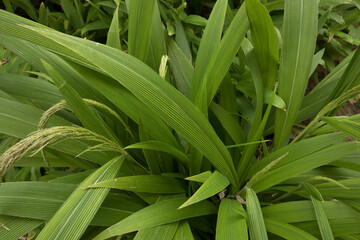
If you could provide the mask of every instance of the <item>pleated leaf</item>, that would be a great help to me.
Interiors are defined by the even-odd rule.
[[[301,201],[292,201],[276,204],[262,208],[263,215],[266,220],[277,221],[288,223],[294,223],[310,221],[316,221],[316,217],[314,211],[314,206],[310,200],[303,200]],[[360,214],[358,211],[342,202],[328,201],[323,201],[322,205],[326,212],[327,217],[331,220],[340,219],[346,219],[359,218]]]
[[[247,221],[248,221],[250,237],[251,239],[266,240],[268,239],[267,233],[263,216],[260,204],[255,192],[250,188],[246,190],[246,203]]]
[[[314,186],[310,184],[305,182],[304,184],[303,182],[303,187],[304,187],[311,197],[312,198],[319,201],[323,201],[322,195],[321,194]]]
[[[80,96],[68,83],[61,75],[57,70],[48,63],[43,60],[43,65],[48,73],[52,78],[58,88],[60,92],[63,96],[67,103],[74,112],[74,113],[84,126],[94,132],[104,136],[112,140],[117,141],[117,140],[112,131],[111,131],[103,120],[103,119],[95,115],[95,114],[83,100]]]
[[[75,184],[58,183],[54,182],[30,182],[2,183],[0,190],[0,214],[11,216],[21,217],[42,220],[50,220],[57,211],[76,188]],[[114,224],[120,220],[118,219],[123,219],[146,206],[142,201],[131,197],[125,194],[108,194],[107,197],[93,219],[90,225],[101,226],[108,226]]]
[[[218,214],[216,230],[216,240],[240,239],[244,240],[248,239],[248,232],[246,219],[247,215],[245,211],[240,202],[234,199],[225,198],[221,200],[219,211]]]
[[[203,80],[206,69],[210,60],[218,46],[221,38],[225,17],[227,2],[227,0],[220,0],[216,2],[216,3],[212,11],[202,37],[201,40],[197,56],[193,75],[192,80],[191,93],[190,97],[193,102],[198,101],[196,104],[199,108],[200,99],[196,100],[202,96],[206,98],[206,93],[201,93],[201,87],[203,84]],[[203,89],[204,91],[207,89]]]
[[[179,180],[169,177],[153,175],[145,175],[143,176],[139,175],[137,176],[130,176],[117,178],[110,180],[99,182],[95,184],[89,186],[89,188],[112,188],[124,190],[129,191],[140,192],[169,194],[172,193],[185,193],[184,187]]]
[[[275,170],[274,168],[260,177],[252,186],[252,187],[256,192],[260,192],[285,180],[297,175],[308,171],[315,168],[326,164],[341,158],[352,153],[360,151],[360,144],[357,142],[348,142],[335,145],[321,150],[292,162],[279,167],[275,165]],[[286,156],[283,162],[285,162]]]
[[[152,140],[148,141],[146,141],[133,144],[129,145],[123,149],[143,149],[159,151],[168,153],[172,155],[178,159],[183,163],[187,165],[188,165],[190,161],[188,157],[182,152],[171,145],[164,142]]]
[[[187,199],[183,198],[176,198],[158,202],[143,209],[133,214],[127,218],[112,226],[108,228],[98,235],[94,240],[106,239],[115,236],[120,235],[139,230],[151,227],[153,227],[185,219],[212,214],[216,214],[217,210],[210,202],[204,201],[182,209],[178,209],[181,203],[182,203]]]
[[[179,223],[180,222],[173,222],[175,223],[170,223],[154,227],[148,228],[138,231],[138,232],[135,237],[134,240],[148,240],[153,239],[162,240],[166,240],[173,239],[174,236],[177,230]]]
[[[331,240],[335,239],[334,238],[331,227],[330,225],[324,209],[322,205],[322,202],[318,200],[311,196],[311,198],[310,196],[313,205],[316,217],[317,222],[321,233],[322,239]]]
[[[293,225],[278,221],[266,220],[265,221],[266,227],[268,232],[272,233],[281,237],[285,239],[298,240],[305,240],[303,239],[311,240],[315,240],[319,239],[310,234],[300,228],[293,226]]]
[[[187,177],[186,180],[200,182],[200,183],[204,183],[212,174],[211,171],[207,171],[193,176]]]
[[[147,163],[150,170],[152,174],[159,174],[162,172],[161,171],[158,160],[159,159],[154,151],[150,150],[143,149],[143,152]],[[148,132],[144,125],[144,122],[142,113],[140,114],[139,115],[139,135],[140,141],[144,142],[149,140]]]
[[[243,4],[238,11],[235,16],[230,25],[227,29],[218,47],[214,53],[206,68],[205,75],[207,84],[208,92],[208,97],[207,102],[209,106],[222,81],[227,73],[229,68],[232,63],[233,59],[237,54],[245,35],[249,28],[249,22],[246,13],[245,5]]]
[[[107,45],[111,47],[116,48],[121,50],[120,33],[119,21],[118,16],[119,6],[117,6],[114,12],[112,21],[108,32],[106,44]]]
[[[358,48],[357,48],[354,53],[353,57],[352,57],[350,62],[341,78],[331,94],[330,95],[327,100],[329,102],[334,99],[339,97],[340,96],[348,90],[349,90],[352,85],[355,80],[356,82],[356,78],[358,78],[360,71],[360,49]]]
[[[132,0],[128,7],[129,11],[128,44],[128,49],[129,53],[142,61],[145,61],[147,55],[150,42],[151,30],[153,19],[155,3],[155,0]]]
[[[323,117],[322,120],[324,121],[335,128],[336,129],[341,131],[359,140],[360,140],[360,123],[346,119],[347,118],[328,117]]]
[[[0,28],[3,33],[19,37],[25,39],[34,43],[46,46],[47,48],[60,54],[65,54],[76,62],[105,73],[118,81],[138,98],[166,121],[166,123],[177,131],[190,143],[194,146],[212,162],[218,170],[228,177],[232,184],[237,185],[237,176],[229,153],[209,123],[196,107],[189,102],[190,101],[169,84],[161,79],[159,75],[137,60],[124,53],[93,42],[80,39],[52,31],[36,28],[32,29],[18,25],[19,21],[27,23],[27,21],[3,11],[0,11],[0,18],[3,23]]]
[[[191,205],[206,199],[218,193],[226,188],[230,183],[226,177],[216,170],[203,184],[188,200],[179,207],[179,209],[184,208]]]
[[[193,235],[188,221],[184,220],[179,222],[178,228],[173,239],[174,240],[194,240],[194,236]]]
[[[18,239],[37,227],[44,223],[42,222],[44,221],[29,218],[11,217],[13,216],[0,215],[0,235],[2,239],[13,240]]]
[[[169,59],[170,65],[170,69],[175,79],[177,88],[179,91],[183,93],[188,97],[190,96],[190,92],[191,82],[193,74],[193,68],[190,62],[177,44],[173,40],[169,39],[168,42],[168,53],[170,60]]]
[[[10,94],[16,96],[20,96],[44,102],[50,104],[50,105],[58,103],[63,98],[55,86],[48,82],[44,80],[25,76],[17,74],[5,73],[0,73],[0,89],[1,89]]]
[[[278,43],[273,23],[268,11],[265,6],[261,4],[259,0],[246,0],[245,2],[247,14],[250,24],[251,35],[252,41],[258,61],[260,66],[262,78],[265,87],[272,90],[276,78],[277,68],[279,57]]]
[[[297,1],[286,1],[285,4],[283,39],[282,53],[279,74],[279,90],[278,94],[285,102],[287,107],[287,111],[277,110],[276,114],[275,131],[274,139],[276,148],[282,147],[288,138],[292,127],[295,122],[297,115],[299,109],[307,86],[308,78],[315,48],[317,33],[317,15],[318,9],[317,2],[312,0],[301,0]]]
[[[90,223],[109,191],[109,189],[84,189],[89,185],[104,180],[115,177],[117,174],[125,158],[123,155],[110,161],[92,174],[78,186],[56,213],[46,225],[37,238],[46,240],[51,239],[79,239]]]

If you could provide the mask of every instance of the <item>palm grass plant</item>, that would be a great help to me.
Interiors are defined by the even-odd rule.
[[[308,80],[323,57],[317,50],[319,6],[328,2],[307,0],[270,2],[247,0],[237,9],[230,9],[227,0],[217,0],[208,19],[195,15],[185,15],[183,1],[177,9],[168,1],[136,0],[116,3],[107,35],[106,45],[65,34],[2,10],[0,14],[0,44],[26,64],[27,70],[2,71],[0,75],[0,121],[1,143],[0,172],[4,181],[0,188],[0,237],[6,239],[15,239],[27,233],[37,239],[249,239],[360,239],[360,212],[359,116],[333,117],[345,102],[358,96],[360,92],[360,49],[354,50],[305,97]],[[119,6],[126,6],[128,26],[126,36],[119,34]],[[281,29],[274,27],[271,11],[283,13]],[[304,127],[301,122],[310,118],[310,123]],[[196,30],[205,25],[204,31]]]

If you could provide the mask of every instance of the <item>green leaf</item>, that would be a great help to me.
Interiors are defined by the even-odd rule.
[[[287,108],[286,112],[279,110],[276,111],[275,134],[275,148],[277,149],[283,146],[289,136],[292,127],[296,120],[296,117],[307,86],[308,78],[315,48],[317,33],[317,15],[318,9],[316,1],[308,0],[302,0],[298,1],[285,1],[285,9],[284,22],[283,39],[282,54],[279,73],[279,90],[278,95],[285,101]]]
[[[308,183],[304,183],[302,184],[303,186],[310,195],[312,199],[314,199],[318,201],[324,201],[322,196],[320,192],[312,185]]]
[[[218,46],[220,42],[226,10],[227,0],[221,0],[217,1],[212,11],[205,29],[202,37],[196,59],[194,71],[192,79],[191,92],[190,97],[197,107],[200,107],[201,102],[207,102],[200,98],[206,98],[207,94],[201,91],[206,91],[206,88],[202,88],[202,84],[206,86],[207,81],[204,81],[204,75],[210,60]],[[200,110],[205,113],[207,107]]]
[[[333,91],[334,87],[339,81],[341,77],[345,71],[353,55],[352,53],[347,57],[320,82],[309,94],[305,96],[302,102],[301,108],[298,114],[297,118],[297,122],[302,121],[317,114],[325,105],[329,96],[329,92]]]
[[[1,89],[10,94],[16,96],[20,96],[39,101],[52,105],[58,103],[62,98],[61,94],[60,94],[55,86],[45,80],[36,78],[29,77],[17,74],[5,73],[0,73],[0,89]]]
[[[334,117],[324,117],[320,119],[324,121],[327,123],[332,126],[336,129],[341,131],[359,140],[360,140],[360,123],[353,121],[346,119],[348,118]]]
[[[260,66],[262,79],[265,87],[269,89],[273,89],[273,86],[276,79],[277,68],[279,59],[279,52],[277,39],[274,27],[271,18],[267,9],[257,0],[246,0],[245,2],[247,14],[249,19],[250,25],[252,43],[253,43],[256,55]]]
[[[91,41],[87,41],[83,39],[76,38],[49,30],[35,28],[31,29],[18,24],[19,18],[4,11],[0,11],[0,18],[3,22],[0,27],[2,33],[20,37],[36,44],[46,45],[47,48],[58,53],[64,53],[75,61],[98,71],[103,72],[115,79],[130,91],[140,100],[165,120],[165,122],[175,130],[209,159],[211,163],[228,178],[235,187],[238,185],[237,176],[230,154],[213,129],[207,120],[195,106],[191,104],[189,100],[153,71],[137,60],[124,53]],[[22,23],[28,22],[20,18]]]
[[[67,103],[74,112],[74,113],[84,126],[89,129],[96,133],[100,134],[109,139],[119,143],[119,141],[103,120],[102,118],[96,116],[94,112],[90,109],[80,96],[69,84],[66,79],[62,77],[60,73],[47,62],[43,61],[43,65],[48,73],[54,81],[60,92],[63,96]]]
[[[21,103],[0,98],[0,132],[8,135],[20,138],[25,138],[32,132],[36,131],[38,127],[38,123],[43,113],[43,111],[34,107]],[[75,156],[87,149],[90,146],[78,140],[68,140],[70,141],[65,141],[54,146],[54,148],[72,155]],[[81,156],[83,158],[96,163],[102,164],[106,162],[107,156],[104,152],[92,152],[91,154],[85,153]],[[71,123],[57,116],[53,116],[50,120],[48,124],[49,127],[58,126],[69,126]],[[24,119],[24,115],[28,116]]]
[[[42,220],[50,220],[71,194],[75,190],[77,186],[73,184],[56,183],[55,181],[52,182],[16,182],[2,183],[0,189],[0,214],[11,216],[28,218]],[[90,225],[101,226],[108,226],[114,224],[146,206],[143,201],[129,196],[123,193],[119,194],[114,194],[110,193],[105,200],[94,217]],[[89,175],[88,171],[85,178]]]
[[[172,155],[181,161],[183,164],[188,165],[190,161],[188,157],[182,152],[171,145],[164,142],[152,140],[149,141],[141,142],[130,145],[124,148],[125,149],[143,149],[160,151],[168,153]]]
[[[322,202],[318,200],[311,196],[310,199],[311,197],[312,204],[313,204],[317,222],[323,239],[327,239],[331,240],[335,238],[334,237],[327,217],[324,209],[322,205]]]
[[[108,32],[106,44],[107,45],[111,47],[116,48],[121,50],[120,33],[120,29],[118,16],[119,6],[117,6],[114,12],[113,18]]]
[[[173,222],[194,217],[212,214],[216,214],[217,210],[210,202],[204,201],[182,209],[178,209],[179,205],[185,201],[185,198],[176,198],[158,202],[139,211],[133,214],[127,218],[112,226],[108,228],[98,235],[94,240],[106,239],[110,237],[120,235],[139,230],[143,229]]]
[[[236,89],[242,92],[247,96],[252,97],[250,98],[256,99],[256,93],[254,85],[252,81],[239,81],[236,87]],[[282,98],[275,94],[273,102],[273,106],[283,110],[286,108],[286,105]],[[273,91],[267,88],[265,88],[264,91],[264,102],[268,104],[270,103],[273,93]]]
[[[245,6],[243,4],[238,11],[235,16],[223,37],[220,43],[208,64],[204,75],[206,79],[208,90],[208,96],[207,101],[208,105],[209,105],[217,91],[222,81],[227,73],[229,68],[232,63],[233,59],[237,54],[245,35],[249,27],[249,23],[246,14]]]
[[[139,231],[138,232],[135,237],[134,240],[146,240],[151,239],[164,240],[173,239],[174,236],[177,230],[179,223],[180,222],[173,222],[175,223],[171,223],[158,226],[149,228],[143,229]]]
[[[306,201],[302,200],[303,201],[292,201],[276,204],[262,208],[263,215],[266,220],[277,221],[288,223],[295,223],[311,221],[316,221],[316,217],[314,212],[314,208],[311,201],[307,200]],[[337,219],[347,219],[356,218],[360,217],[360,213],[351,207],[342,202],[336,201],[323,201],[322,205],[326,212],[328,219],[332,220]],[[341,212],[341,214],[338,213]]]
[[[329,102],[336,98],[340,97],[343,94],[351,87],[353,83],[360,73],[360,49],[358,48],[357,47],[353,56],[344,73],[341,77],[341,78],[332,92],[329,96],[327,100],[327,102]]]
[[[211,171],[207,171],[193,176],[187,177],[186,180],[198,182],[203,183],[212,175]]]
[[[244,131],[239,124],[231,114],[224,109],[219,105],[213,102],[210,106],[211,111],[213,112],[220,122],[231,138],[234,142],[236,144],[240,144],[245,142],[246,137]]]
[[[260,204],[255,192],[250,188],[246,190],[246,203],[247,219],[249,227],[250,237],[252,239],[267,240],[268,238],[264,220]]]
[[[99,20],[95,20],[97,21],[94,21],[85,25],[81,29],[81,35],[83,35],[88,32],[91,31],[97,30],[106,29],[109,27],[101,21]]]
[[[182,19],[181,20],[181,21],[189,24],[200,26],[206,26],[208,21],[208,20],[198,15],[190,15]]]
[[[234,199],[225,198],[221,200],[219,211],[218,214],[216,230],[216,240],[240,239],[244,239],[244,240],[248,239],[248,232],[246,220],[246,212],[242,206],[240,202]]]
[[[42,222],[44,221],[28,218],[22,218],[3,215],[0,215],[0,236],[4,239],[18,239],[37,227],[44,223]]]
[[[189,224],[188,221],[184,220],[182,221],[180,221],[178,228],[173,239],[174,240],[194,240],[194,236],[193,235]]]
[[[325,48],[323,48],[314,55],[312,63],[311,70],[310,70],[308,78],[312,77],[311,76],[314,72],[322,59],[323,56],[325,51]]]
[[[151,173],[156,174],[160,174],[161,172],[161,170],[159,164],[159,159],[155,152],[151,150],[149,150],[143,149],[144,156]],[[148,135],[147,130],[144,124],[142,113],[140,111],[139,120],[139,136],[141,142],[150,140]]]
[[[110,180],[99,182],[95,184],[89,186],[89,188],[112,188],[124,190],[129,191],[139,192],[156,193],[166,194],[175,193],[183,193],[185,192],[183,184],[182,185],[180,181],[170,177],[161,176],[153,175],[139,175],[135,176],[130,176],[117,178]]]
[[[262,191],[283,181],[297,175],[326,164],[352,153],[360,151],[360,146],[358,142],[347,142],[331,146],[291,162],[288,162],[286,160],[288,156],[282,162],[287,162],[286,164],[282,165],[281,161],[277,167],[275,164],[275,168],[273,168],[267,173],[259,177],[259,179],[254,183],[252,188],[257,192]]]
[[[130,6],[128,6],[129,10],[128,45],[128,49],[129,53],[142,61],[145,61],[147,55],[150,42],[151,28],[153,21],[155,2],[155,0],[136,0],[131,2]]]
[[[335,183],[324,183],[315,185],[315,186],[322,196],[327,197],[329,197],[339,199],[360,199],[360,184],[359,177],[355,177],[350,179],[341,180]],[[300,190],[295,193],[302,195],[308,195],[303,191]]]
[[[175,21],[175,29],[176,27],[175,40],[176,44],[177,44],[182,52],[186,57],[191,64],[192,60],[192,54],[189,46],[189,42],[184,29],[182,22],[176,16]],[[192,75],[191,76],[192,78]],[[190,95],[190,92],[189,93]]]
[[[34,6],[30,0],[11,0],[12,4],[13,3],[24,10],[28,16],[32,19],[36,21],[38,17]]]
[[[230,183],[227,178],[217,171],[216,171],[207,179],[206,179],[202,186],[184,203],[179,207],[179,209],[184,208],[201,201],[206,199],[218,193],[226,188]]]
[[[39,15],[38,22],[46,26],[48,25],[48,11],[43,2],[40,4],[39,11]]]
[[[109,191],[109,189],[83,189],[93,183],[115,177],[117,174],[125,158],[124,155],[113,159],[92,174],[77,187],[56,213],[46,225],[37,238],[38,239],[79,239],[90,223]]]
[[[147,58],[147,62],[146,62],[154,71],[158,71],[161,64],[162,57],[167,55],[167,49],[165,39],[166,34],[167,34],[165,29],[161,21],[161,16],[159,10],[158,3],[156,0],[155,3],[153,19],[151,30],[150,44],[149,46]],[[168,83],[170,79],[168,75],[165,79]]]
[[[267,231],[277,235],[285,239],[300,240],[306,239],[309,240],[316,240],[319,239],[306,232],[300,228],[294,226],[280,221],[266,220],[265,221]]]
[[[191,81],[193,74],[193,68],[190,62],[176,43],[172,39],[168,39],[168,53],[170,60],[169,59],[170,65],[170,69],[175,79],[177,89],[188,97],[190,96],[190,91]]]
[[[83,25],[83,20],[81,17],[81,15],[79,15],[76,8],[70,0],[60,0],[60,4],[68,20],[75,30],[80,29]]]
[[[302,158],[306,156],[314,153],[320,150],[329,146],[345,140],[346,136],[341,133],[331,133],[333,134],[322,135],[300,141],[291,145],[286,146],[272,153],[255,164],[253,166],[247,173],[247,179],[251,178],[255,174],[263,169],[272,162],[284,155],[288,153],[285,159],[276,164],[272,169],[275,169],[286,164]]]

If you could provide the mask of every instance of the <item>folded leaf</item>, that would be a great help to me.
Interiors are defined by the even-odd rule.
[[[37,238],[46,240],[51,239],[79,239],[90,223],[109,191],[109,189],[83,189],[93,183],[115,177],[117,174],[125,158],[124,155],[113,159],[92,174],[79,185],[55,214],[40,233]]]
[[[230,183],[227,178],[217,171],[216,171],[207,179],[206,179],[202,186],[184,203],[179,207],[179,209],[183,208],[201,201],[214,195],[225,189]]]
[[[216,230],[216,240],[240,239],[244,240],[248,239],[248,232],[247,225],[246,221],[247,215],[242,205],[239,201],[234,199],[225,198],[221,200],[219,211],[218,214]]]
[[[216,214],[217,210],[210,202],[204,201],[182,209],[178,209],[179,205],[185,201],[185,198],[176,198],[158,202],[137,212],[133,214],[127,218],[112,226],[108,228],[95,237],[94,240],[106,239],[115,236],[120,235],[139,230],[160,225],[194,217],[212,214]]]
[[[153,175],[146,175],[142,176],[138,175],[136,176],[130,176],[117,178],[110,180],[99,182],[95,184],[89,186],[89,188],[112,188],[124,190],[129,191],[139,192],[156,193],[168,194],[173,193],[181,193],[185,192],[184,187],[179,180],[169,177]]]

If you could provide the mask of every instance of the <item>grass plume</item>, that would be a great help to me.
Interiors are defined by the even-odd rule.
[[[3,177],[11,165],[26,154],[31,151],[36,151],[32,154],[34,154],[40,151],[45,147],[66,140],[70,139],[74,140],[79,139],[83,140],[99,142],[99,146],[103,149],[105,148],[110,151],[120,152],[124,154],[126,152],[115,143],[102,136],[95,133],[87,129],[81,127],[75,126],[58,126],[54,127],[45,129],[41,129],[32,133],[26,138],[20,141],[5,152],[3,154],[0,158],[0,177]]]

